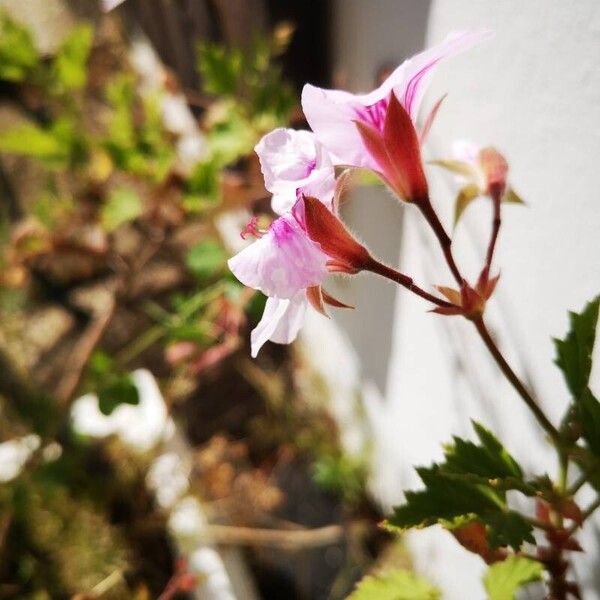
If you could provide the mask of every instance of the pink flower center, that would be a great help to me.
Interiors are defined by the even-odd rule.
[[[294,231],[292,226],[286,218],[280,217],[273,222],[270,227],[270,230],[273,234],[275,241],[277,245],[281,245],[290,239],[294,235]]]
[[[363,122],[374,127],[378,132],[383,132],[384,124],[388,106],[388,98],[383,98],[374,104],[366,107],[362,107],[355,111],[358,118]]]

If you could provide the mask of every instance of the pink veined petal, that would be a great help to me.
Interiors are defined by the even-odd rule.
[[[376,168],[376,163],[369,155],[354,124],[364,107],[354,95],[336,90],[327,90],[306,84],[302,92],[302,106],[306,119],[319,140],[330,153],[334,164],[354,166],[368,168]]]
[[[392,86],[397,96],[413,120],[416,120],[417,114],[429,80],[432,69],[445,59],[456,55],[494,36],[491,30],[478,31],[456,31],[451,33],[440,43],[418,54],[405,62],[404,80]]]
[[[309,84],[305,85],[302,94],[302,107],[307,120],[320,142],[330,151],[335,164],[363,167],[376,170],[376,163],[368,153],[354,124],[356,120],[363,121],[380,131],[385,118],[385,108],[384,104],[392,89],[413,120],[415,120],[430,72],[441,60],[458,53],[490,37],[492,33],[487,30],[475,32],[456,32],[451,34],[440,44],[422,52],[398,66],[382,84],[370,93],[354,95],[344,91],[321,89]]]
[[[291,298],[302,289],[320,284],[327,274],[326,262],[328,258],[316,243],[311,240],[292,215],[287,215],[274,221],[266,234],[233,257],[228,262],[229,268],[244,285],[261,291],[266,295],[278,298]]]
[[[270,340],[276,343],[287,344],[295,340],[299,330],[304,322],[307,304],[306,292],[302,290],[292,298],[286,299],[268,298],[265,307],[261,320],[251,333],[251,355],[254,359],[266,341]]]

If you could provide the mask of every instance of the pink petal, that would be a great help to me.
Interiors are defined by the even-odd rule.
[[[265,307],[261,320],[251,334],[251,355],[254,359],[266,341],[270,340],[277,343],[284,344],[291,343],[296,337],[304,321],[307,303],[305,291],[301,291],[291,299],[268,298]]]
[[[354,95],[336,90],[325,90],[308,84],[303,87],[302,98],[302,106],[306,119],[319,140],[331,154],[334,164],[354,166],[375,169],[376,164],[364,147],[361,137],[353,123],[359,116],[364,107]]]
[[[378,123],[384,123],[382,118],[377,118],[377,123],[373,123],[373,116],[370,111],[381,106],[392,90],[414,120],[424,93],[429,73],[441,60],[458,53],[490,37],[492,32],[486,31],[473,32],[457,32],[449,35],[444,42],[425,51],[402,63],[378,88],[367,94],[356,95],[337,90],[327,90],[305,84],[302,94],[302,107],[307,120],[319,140],[331,153],[335,164],[347,165],[375,169],[376,164],[367,151],[353,122],[360,119],[379,130]],[[365,111],[370,112],[365,117]]]
[[[478,31],[457,31],[450,34],[441,43],[426,50],[406,61],[403,81],[397,81],[393,86],[397,96],[413,119],[415,120],[433,68],[446,58],[454,56],[494,36],[490,30],[480,30]]]
[[[281,298],[290,298],[302,289],[320,284],[327,273],[326,265],[327,257],[320,249],[318,245],[310,239],[292,215],[288,215],[275,220],[267,233],[228,261],[229,268],[244,285],[261,291],[266,295]]]

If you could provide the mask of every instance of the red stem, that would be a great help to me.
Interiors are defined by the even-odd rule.
[[[439,242],[445,257],[447,263],[455,279],[459,285],[462,285],[463,278],[455,262],[452,251],[452,241],[446,232],[435,211],[428,197],[414,203],[418,207],[431,227]]]
[[[424,299],[441,307],[449,308],[454,307],[454,305],[431,294],[421,288],[413,282],[412,278],[399,272],[394,269],[383,264],[373,259],[364,269],[382,276],[395,282]]]
[[[488,273],[490,270],[494,252],[501,224],[501,198],[504,190],[495,186],[490,192],[493,204],[493,211],[492,230],[486,256],[486,266]]]

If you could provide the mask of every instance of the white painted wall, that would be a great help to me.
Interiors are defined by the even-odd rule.
[[[334,30],[336,49],[335,64],[353,91],[370,89],[378,65],[391,59],[398,62],[424,45],[439,41],[452,29],[492,27],[497,38],[441,66],[434,77],[429,102],[446,92],[450,93],[430,137],[429,157],[448,156],[452,141],[463,136],[485,145],[494,143],[510,160],[512,181],[529,206],[506,208],[496,262],[503,276],[488,319],[516,369],[527,375],[549,414],[556,422],[566,405],[567,393],[553,362],[552,336],[563,335],[567,325],[566,309],[579,309],[600,290],[600,193],[598,189],[600,139],[600,1],[565,2],[560,0],[493,0],[375,1],[337,0]],[[365,377],[375,380],[386,401],[375,413],[379,423],[378,455],[386,469],[378,474],[385,504],[399,501],[401,490],[415,484],[413,464],[427,464],[440,456],[440,446],[452,433],[468,434],[468,417],[479,419],[499,433],[523,464],[555,470],[554,456],[512,390],[502,381],[468,322],[428,315],[422,302],[402,291],[395,293],[368,277],[343,284],[362,301],[353,317],[342,321],[365,364]],[[390,254],[400,242],[399,259],[402,269],[423,283],[451,283],[434,242],[411,209],[393,206],[385,194],[363,189],[354,196],[347,218],[377,252],[379,245]],[[479,559],[461,551],[447,533],[434,531],[416,533],[410,541],[418,567],[442,585],[449,600],[468,600],[485,597],[478,580],[484,568]],[[482,202],[471,208],[457,231],[457,256],[467,272],[475,273],[489,232],[489,206]],[[600,599],[599,530],[582,539],[587,553],[578,565],[578,577],[587,584],[585,599]],[[451,184],[443,174],[431,171],[432,199],[449,224],[452,205]],[[371,290],[396,296],[393,309],[384,301],[374,310],[365,307]],[[392,331],[389,343],[383,338],[363,332]]]

